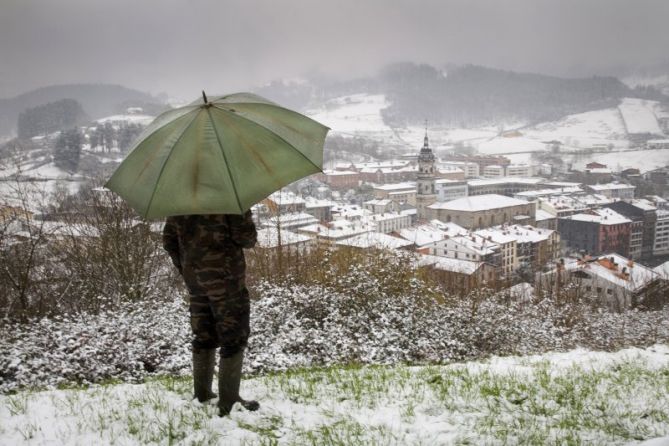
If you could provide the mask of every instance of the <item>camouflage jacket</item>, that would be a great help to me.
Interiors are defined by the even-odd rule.
[[[256,244],[257,234],[252,218],[252,213],[249,211],[243,215],[220,214],[210,215],[193,215],[168,217],[163,230],[163,246],[169,254],[175,266],[182,275],[191,294],[205,294],[221,291],[221,284],[226,281],[225,288],[244,288],[245,262],[243,248],[251,248]]]

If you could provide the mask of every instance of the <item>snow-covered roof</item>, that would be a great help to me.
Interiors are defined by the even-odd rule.
[[[537,209],[535,218],[537,222],[542,221],[548,220],[557,218],[557,217],[549,212],[542,209]]]
[[[467,234],[470,232],[463,227],[452,222],[443,222],[439,220],[435,219],[429,222],[431,225],[444,232],[449,236],[453,236]]]
[[[401,237],[413,243],[418,247],[424,246],[444,239],[449,236],[449,234],[433,225],[427,224],[415,226],[401,229],[398,232]]]
[[[320,199],[313,197],[308,196],[304,198],[306,205],[305,207],[308,209],[310,208],[331,207],[336,206],[336,203],[330,200]]]
[[[490,240],[498,244],[502,244],[513,243],[516,239],[516,238],[508,234],[508,231],[499,227],[490,228],[482,229],[475,231],[475,235],[476,234],[484,238],[490,238]]]
[[[327,176],[338,176],[353,175],[357,175],[360,173],[353,171],[332,170],[324,170],[323,173]]]
[[[385,199],[373,199],[375,200],[371,200],[364,202],[364,204],[374,206],[386,206],[393,202],[391,201],[393,200]]]
[[[271,217],[265,222],[264,226],[269,227],[276,227],[277,223],[281,226],[284,225],[288,225],[292,226],[299,225],[306,225],[311,224],[318,223],[319,220],[310,214],[304,213],[286,213]]]
[[[360,163],[354,163],[354,166],[358,169],[372,169],[395,168],[400,168],[408,166],[411,162],[408,160],[391,160],[387,161],[374,162]]]
[[[470,235],[459,235],[448,239],[449,242],[455,243],[481,256],[485,256],[490,254],[494,254],[499,248],[499,244],[493,241],[488,240],[483,237],[472,234]]]
[[[259,229],[257,239],[258,243],[257,246],[261,248],[273,248],[279,246],[279,234],[280,236],[282,246],[296,244],[311,241],[310,237],[305,235],[285,230],[278,231],[277,228],[267,227],[268,228]]]
[[[581,213],[562,218],[580,221],[598,223],[604,225],[614,225],[627,223],[631,223],[631,221],[622,215],[608,208],[603,208],[592,211],[592,214]]]
[[[547,182],[543,184],[550,187],[550,186],[559,188],[580,187],[582,183],[574,182]]]
[[[360,248],[396,249],[411,246],[413,243],[407,240],[382,233],[376,232],[368,232],[339,241],[337,244],[340,245],[350,246]]]
[[[661,264],[654,268],[652,270],[659,274],[659,276],[665,280],[669,280],[669,261],[668,261]]]
[[[400,183],[386,184],[375,186],[374,189],[377,189],[390,192],[394,191],[407,190],[416,190],[416,182],[402,182]]]
[[[416,172],[418,167],[412,166],[405,166],[407,167],[395,168],[386,167],[368,168],[364,168],[360,170],[360,173],[375,173],[380,172],[386,174],[405,172]]]
[[[619,190],[625,190],[634,189],[637,187],[623,183],[618,183],[614,182],[611,183],[592,185],[587,186],[592,190],[596,191]]]
[[[430,209],[440,209],[458,211],[466,211],[471,212],[502,208],[521,205],[528,205],[527,201],[496,194],[487,194],[485,195],[472,196],[444,202],[439,202],[429,206]]]
[[[508,235],[516,239],[518,243],[537,243],[548,239],[557,231],[546,229],[538,228],[528,225],[509,225],[506,229]]]
[[[576,186],[574,187],[552,188],[536,190],[524,191],[513,194],[517,197],[523,197],[532,198],[536,197],[558,195],[565,194],[569,194],[582,193],[583,191],[580,187]]]
[[[394,220],[400,218],[406,218],[407,216],[399,213],[393,212],[387,212],[389,213],[375,214],[371,215],[366,218],[372,222],[376,222]]]
[[[349,237],[360,234],[373,231],[374,229],[373,225],[368,222],[350,222],[352,221],[342,219],[333,221],[326,225],[317,224],[300,227],[297,231],[301,233],[305,233],[318,236],[319,237],[339,240],[345,237]]]
[[[416,262],[416,266],[421,267],[426,267],[428,266],[440,270],[466,274],[470,275],[476,272],[480,268],[483,263],[479,262],[429,255],[420,254]]]
[[[649,211],[656,210],[657,208],[651,201],[644,199],[635,199],[630,201],[631,204],[636,207],[642,210]]]
[[[299,204],[304,204],[305,200],[301,197],[291,192],[287,191],[280,190],[273,193],[266,198],[280,205]]]
[[[522,184],[535,185],[543,183],[546,180],[542,178],[534,178],[512,177],[501,177],[503,178],[487,179],[478,179],[468,180],[468,184],[471,186],[477,186],[496,185],[509,184],[513,183],[518,184]]]

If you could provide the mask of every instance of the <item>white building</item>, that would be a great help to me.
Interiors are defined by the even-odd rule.
[[[404,203],[415,205],[416,199],[416,182],[403,182],[401,183],[388,184],[376,186],[373,188],[375,199],[390,199],[399,204]]]
[[[530,165],[524,164],[510,164],[506,166],[506,176],[511,177],[532,177],[537,173],[535,167]]]
[[[501,178],[505,177],[505,175],[504,166],[498,165],[489,165],[484,167],[483,172],[483,176],[486,178]]]
[[[377,232],[385,233],[396,232],[402,229],[410,227],[412,223],[412,216],[395,212],[390,213],[376,214],[367,217],[367,220],[372,222]]]
[[[612,183],[592,185],[585,186],[588,188],[595,194],[599,194],[609,198],[621,200],[633,199],[636,186],[616,182]]]
[[[655,240],[653,246],[653,255],[665,255],[669,254],[669,211],[667,210],[658,209],[656,212],[657,216],[655,227]]]
[[[497,266],[501,266],[501,251],[499,245],[483,237],[473,234],[451,237],[438,241],[426,246],[427,250],[426,254],[456,259],[472,261],[478,262],[483,261]]]
[[[518,269],[519,265],[518,258],[517,243],[516,238],[510,235],[508,230],[498,227],[490,228],[478,230],[474,233],[486,239],[499,245],[501,257],[500,264],[501,273],[505,276],[510,277],[512,273]]]
[[[397,203],[389,199],[373,199],[375,200],[370,200],[363,203],[363,208],[375,214],[381,214],[389,212],[394,212],[398,211],[399,207]]]
[[[446,161],[448,162],[440,162],[437,169],[444,170],[451,168],[457,168],[463,171],[466,178],[474,178],[480,176],[480,168],[478,163],[472,162]]]
[[[443,179],[435,180],[435,188],[438,202],[444,202],[466,197],[468,196],[468,185],[466,182],[462,181]]]

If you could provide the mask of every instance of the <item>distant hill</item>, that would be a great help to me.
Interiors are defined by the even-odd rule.
[[[258,90],[259,94],[299,109],[318,107],[330,98],[357,93],[384,94],[391,104],[383,113],[384,122],[391,127],[422,123],[426,119],[434,123],[461,128],[506,122],[537,122],[555,120],[567,115],[616,106],[622,97],[634,97],[664,101],[669,99],[653,88],[631,88],[614,77],[599,77],[568,79],[536,74],[512,72],[477,66],[450,66],[446,71],[429,65],[401,63],[388,66],[375,76],[351,81],[338,82],[315,79],[298,83],[275,82]]]
[[[81,104],[86,114],[92,119],[97,119],[124,111],[128,106],[135,105],[147,107],[148,105],[159,106],[160,101],[149,94],[117,85],[99,84],[73,84],[44,87],[22,94],[13,98],[0,99],[0,136],[6,136],[16,133],[17,119],[20,113],[26,109],[65,99],[73,99]]]

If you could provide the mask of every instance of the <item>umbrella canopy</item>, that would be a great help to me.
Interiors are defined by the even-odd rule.
[[[128,155],[104,186],[118,194],[143,217],[149,219],[177,215],[202,214],[241,214],[273,192],[294,181],[322,170],[324,140],[329,128],[305,116],[250,93],[237,93],[208,100],[203,92],[204,101],[168,111],[157,117],[140,136]]]

